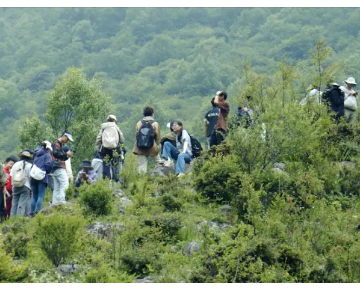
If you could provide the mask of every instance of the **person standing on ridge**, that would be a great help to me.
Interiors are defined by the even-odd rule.
[[[227,97],[227,93],[224,91],[218,91],[216,94],[214,101],[214,104],[218,106],[220,110],[220,114],[217,122],[212,133],[210,141],[210,147],[214,146],[215,145],[219,145],[225,138],[227,134],[227,118],[230,111],[230,106],[228,102],[226,102]]]
[[[211,101],[212,107],[212,109],[208,111],[205,115],[204,124],[205,122],[205,136],[207,139],[207,146],[209,150],[210,148],[210,146],[211,136],[214,130],[215,125],[217,124],[220,113],[220,108],[214,103],[215,99],[215,97],[213,97]]]

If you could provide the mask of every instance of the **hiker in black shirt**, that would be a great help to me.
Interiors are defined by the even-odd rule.
[[[204,121],[205,125],[205,136],[207,137],[207,141],[208,149],[210,149],[210,139],[215,126],[218,120],[220,113],[220,109],[214,102],[215,98],[212,98],[211,103],[213,107],[213,108],[206,113]]]

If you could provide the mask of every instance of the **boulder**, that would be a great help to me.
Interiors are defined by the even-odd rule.
[[[134,203],[130,199],[123,197],[120,198],[121,204],[118,208],[118,214],[120,215],[124,215],[125,213],[126,207],[131,204]]]
[[[46,214],[52,209],[55,208],[62,206],[69,206],[73,204],[74,202],[74,200],[70,200],[72,201],[58,203],[56,204],[50,204],[50,205],[46,207],[41,210],[41,213]]]
[[[229,215],[232,209],[232,207],[228,205],[224,205],[218,208],[218,210],[220,210],[222,214],[222,215],[226,216]]]
[[[230,226],[230,225],[225,223],[221,224],[217,222],[210,221],[209,223],[205,220],[197,224],[197,228],[199,229],[204,225],[209,224],[209,229],[212,230],[226,231]]]
[[[76,265],[74,264],[64,264],[59,266],[54,270],[59,273],[64,277],[68,275],[75,274],[73,273],[78,272],[78,269]]]
[[[198,252],[200,248],[201,244],[197,242],[192,242],[188,243],[185,247],[184,252],[185,255],[190,255],[194,252]]]
[[[283,171],[287,170],[286,169],[286,167],[285,163],[280,162],[278,163],[274,163],[273,168],[277,168]]]
[[[346,168],[347,169],[353,169],[355,168],[355,164],[354,162],[346,161],[342,161],[340,162],[339,163],[339,169],[342,170]]]
[[[121,229],[121,230],[125,228],[124,227],[122,224],[117,224],[111,225],[113,224],[108,224],[100,222],[96,222],[96,223],[89,225],[86,227],[86,231],[94,235],[96,238],[101,239],[107,239],[111,237],[112,232],[114,228]]]
[[[141,279],[137,279],[136,278],[135,283],[154,283],[156,282],[149,277],[151,276],[147,276]]]
[[[120,198],[124,196],[124,194],[123,190],[119,189],[115,189],[114,191],[113,189],[113,196],[116,197],[120,197]]]
[[[156,166],[152,169],[150,173],[155,175],[156,176],[166,176],[170,174],[175,174],[175,168],[165,167],[165,166],[160,164],[156,164]],[[185,173],[187,173],[191,172],[192,164],[190,163],[191,164],[186,163],[185,166]]]
[[[5,225],[2,229],[2,234],[4,235],[8,233],[9,229],[10,229],[8,225]]]

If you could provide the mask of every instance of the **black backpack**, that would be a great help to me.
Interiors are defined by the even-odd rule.
[[[149,149],[153,147],[155,138],[154,133],[154,131],[152,125],[153,121],[147,121],[141,120],[142,124],[138,132],[137,139],[137,147],[140,149]]]
[[[192,147],[192,153],[194,158],[199,157],[201,153],[203,150],[203,149],[199,141],[191,134],[190,137],[190,139]]]

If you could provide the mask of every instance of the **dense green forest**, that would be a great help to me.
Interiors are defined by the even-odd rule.
[[[129,150],[134,142],[134,129],[145,105],[153,105],[163,133],[170,117],[184,120],[184,126],[203,142],[203,116],[210,106],[210,99],[217,90],[227,90],[233,116],[239,103],[253,108],[252,125],[247,129],[230,122],[229,133],[222,145],[206,150],[192,162],[191,171],[180,177],[173,175],[137,174],[137,156],[128,153],[121,175],[122,183],[113,184],[103,180],[81,186],[77,196],[72,185],[66,192],[66,204],[47,206],[52,194],[47,191],[41,212],[33,218],[12,217],[0,225],[0,282],[306,282],[360,282],[360,118],[356,111],[351,122],[335,122],[326,105],[308,101],[303,107],[297,102],[304,97],[310,84],[318,85],[322,91],[331,80],[340,83],[351,74],[357,81],[360,9],[352,8],[143,8],[103,8],[61,8],[57,9],[2,9],[0,14],[1,140],[0,158],[17,151],[16,146],[33,147],[44,138],[54,138],[66,123],[74,135],[74,167],[85,157],[90,158],[99,124],[109,111],[117,115]]]
[[[328,62],[338,61],[345,70],[339,77],[338,83],[347,75],[355,72],[360,63],[357,54],[360,43],[358,34],[360,9],[354,8],[1,8],[0,13],[0,133],[2,137],[0,143],[0,156],[4,159],[8,154],[17,152],[19,144],[18,129],[26,116],[32,116],[35,111],[42,118],[47,106],[47,96],[67,69],[72,66],[80,67],[88,77],[102,80],[102,90],[112,98],[113,112],[117,115],[125,135],[127,147],[131,147],[134,141],[134,127],[141,114],[142,106],[150,104],[155,106],[157,118],[164,130],[169,117],[180,118],[191,131],[202,137],[202,116],[209,107],[209,98],[218,90],[228,90],[234,114],[236,99],[243,91],[244,79],[241,62],[247,57],[257,73],[274,73],[278,69],[277,62],[285,59],[292,65],[298,64],[309,73],[311,64],[309,50],[313,48],[317,39],[325,39],[334,52]],[[301,91],[295,98],[301,98],[305,91]]]

